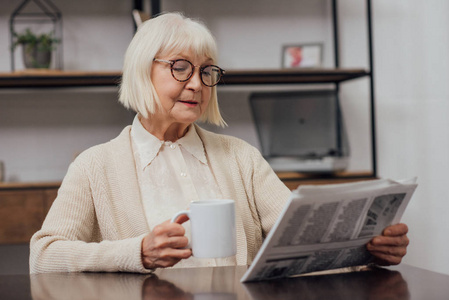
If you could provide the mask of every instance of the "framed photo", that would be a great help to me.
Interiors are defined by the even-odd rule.
[[[309,44],[285,45],[283,46],[282,63],[282,68],[317,68],[322,66],[323,49],[323,45],[319,43]]]

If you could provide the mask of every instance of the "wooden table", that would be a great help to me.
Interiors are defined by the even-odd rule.
[[[79,299],[138,300],[161,299],[230,300],[246,299],[251,300],[274,299],[369,299],[373,300],[384,299],[448,299],[449,291],[449,276],[405,265],[392,268],[341,274],[301,277],[272,281],[249,283],[243,284],[239,282],[247,267],[226,267],[158,270],[156,276],[152,275],[121,273],[56,273],[32,275],[0,275],[0,299],[18,300],[39,299]]]

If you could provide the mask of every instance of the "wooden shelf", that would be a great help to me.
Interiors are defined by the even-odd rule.
[[[314,185],[331,184],[346,183],[360,181],[377,179],[372,172],[366,171],[367,172],[362,171],[358,172],[342,172],[327,174],[308,174],[296,172],[277,172],[278,177],[284,182],[284,184],[292,190],[297,188],[300,185]]]
[[[362,69],[274,69],[270,70],[228,70],[219,85],[272,84],[290,84],[313,83],[325,83],[340,82],[368,76],[368,72]],[[107,86],[118,86],[121,78],[121,71],[100,72],[78,71],[38,70],[27,70],[8,73],[0,73],[0,88],[35,88],[58,87]]]
[[[9,73],[0,73],[0,88],[35,88],[58,87],[73,87],[96,86],[117,86],[120,81],[121,76],[121,72],[117,71],[105,72],[73,71],[41,70],[27,70],[25,71],[21,71]]]
[[[62,182],[0,182],[0,191],[15,190],[24,190],[43,189],[56,189],[60,187],[61,183]]]
[[[278,177],[285,183],[294,182],[300,184],[316,184],[339,183],[356,181],[374,179],[373,174],[367,171],[368,172],[341,172],[329,174],[310,174],[295,172],[277,172]],[[13,190],[22,190],[45,189],[58,189],[62,183],[58,181],[53,182],[0,182],[0,191]]]
[[[281,180],[314,180],[345,179],[372,178],[373,176],[372,172],[367,171],[351,172],[344,171],[340,172],[325,174],[321,174],[319,173],[315,174],[311,173],[289,172],[275,172]]]
[[[362,69],[274,69],[270,70],[231,70],[227,71],[221,83],[225,85],[236,84],[242,85],[245,84],[288,84],[311,83],[330,83],[339,82],[364,77],[369,75],[369,73]]]

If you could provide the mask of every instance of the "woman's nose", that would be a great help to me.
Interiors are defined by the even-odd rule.
[[[199,68],[196,68],[190,79],[187,82],[186,87],[195,91],[196,92],[197,92],[201,91],[202,87],[201,74]]]

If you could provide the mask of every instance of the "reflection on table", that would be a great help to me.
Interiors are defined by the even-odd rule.
[[[399,300],[414,299],[446,299],[449,292],[449,276],[436,273],[409,266],[401,266],[396,268],[386,269],[375,269],[367,271],[315,276],[306,276],[279,280],[241,284],[240,279],[246,271],[246,267],[228,267],[158,270],[156,274],[150,275],[122,273],[59,273],[28,275],[0,275],[0,299],[43,299],[47,300],[58,299],[93,299],[148,300],[152,299],[199,300],[231,300],[246,299],[251,300],[274,299],[382,299],[395,299]]]
[[[283,280],[277,281],[270,285],[258,283],[252,283],[245,286],[252,299],[365,299],[369,300],[374,299],[389,299],[406,300],[410,299],[410,295],[407,284],[400,272],[383,269],[376,269],[378,270],[339,274],[319,276],[313,276]]]
[[[151,275],[119,273],[60,273],[31,275],[30,279],[32,299],[36,300],[65,299],[110,299],[143,300],[164,299],[187,300],[226,300],[249,299],[244,293],[243,287],[239,281],[247,267],[222,267],[217,268],[172,269],[160,270]],[[241,293],[245,298],[237,298],[237,293]]]

